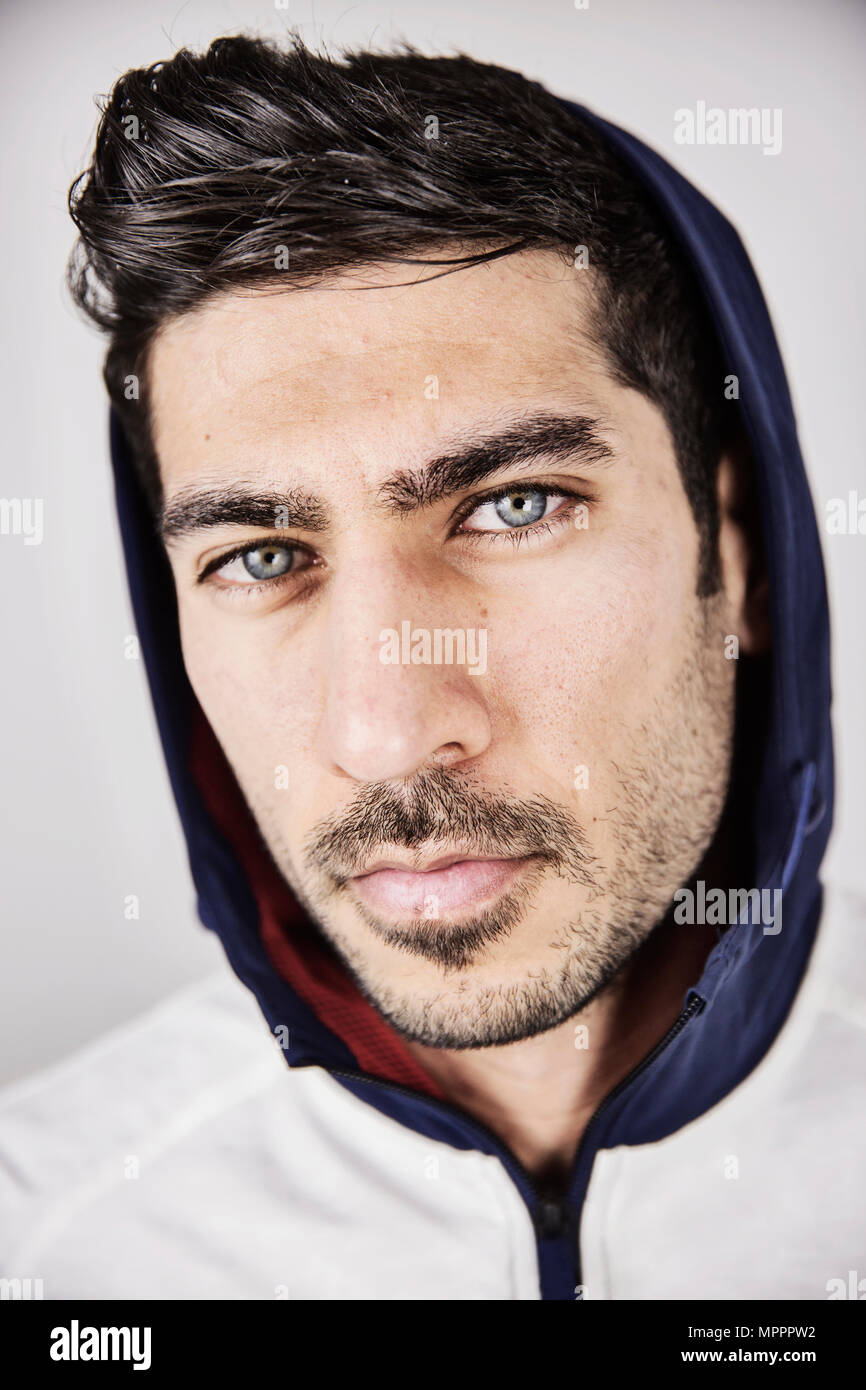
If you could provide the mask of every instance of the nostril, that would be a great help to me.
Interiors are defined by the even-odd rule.
[[[467,756],[462,745],[458,742],[450,742],[440,746],[431,756],[431,762],[441,768],[449,768],[464,760]]]

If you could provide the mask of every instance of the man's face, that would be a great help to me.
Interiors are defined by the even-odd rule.
[[[151,357],[152,413],[188,676],[278,866],[373,1004],[406,1036],[434,1046],[457,1047],[509,1042],[560,1024],[609,981],[669,909],[673,893],[696,870],[717,828],[727,786],[734,710],[734,663],[725,658],[725,636],[740,631],[731,585],[710,601],[697,600],[698,536],[663,416],[642,395],[616,384],[588,333],[588,273],[570,269],[554,254],[535,251],[399,288],[414,273],[404,266],[336,276],[315,289],[222,296],[163,329]]]

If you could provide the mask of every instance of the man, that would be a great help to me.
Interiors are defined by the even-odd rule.
[[[827,610],[820,550],[784,375],[759,288],[734,230],[708,202],[639,141],[518,75],[468,60],[357,53],[340,61],[239,37],[120,78],[103,112],[92,165],[70,195],[80,239],[70,278],[77,299],[110,336],[106,368],[119,513],[138,629],[204,923],[216,932],[275,1035],[231,978],[205,982],[8,1103],[4,1144],[11,1270],[40,1273],[51,1297],[483,1299],[827,1298],[863,1257],[862,1130],[853,1117],[864,1057],[861,930],[854,905],[818,882],[833,805]],[[43,1150],[55,1130],[64,1135],[61,1160]]]

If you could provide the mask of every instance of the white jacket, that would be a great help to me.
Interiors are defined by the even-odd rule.
[[[535,1233],[526,1205],[498,1158],[429,1140],[355,1097],[320,1067],[289,1069],[253,998],[227,970],[176,995],[132,1024],[114,1031],[61,1065],[7,1088],[0,1099],[0,1222],[3,1277],[47,1298],[530,1300],[540,1298]],[[658,1143],[601,1150],[596,1157],[580,1221],[584,1299],[818,1299],[866,1296],[866,1136],[863,1077],[866,1072],[866,912],[860,899],[830,889],[810,964],[787,1020],[764,1059],[744,1082],[700,1118]],[[2,1287],[7,1298],[28,1290],[11,1282]]]

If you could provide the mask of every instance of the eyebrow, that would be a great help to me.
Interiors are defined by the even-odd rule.
[[[584,467],[606,467],[615,460],[614,450],[603,439],[599,420],[583,415],[540,413],[491,429],[462,432],[447,450],[416,468],[396,471],[380,485],[377,495],[384,510],[399,516],[424,509],[511,467],[545,458],[555,461],[579,461]],[[286,492],[250,490],[240,483],[224,487],[183,490],[163,508],[159,529],[165,542],[205,529],[231,525],[274,529],[291,528],[321,533],[329,528],[329,510],[321,498],[297,488]]]

